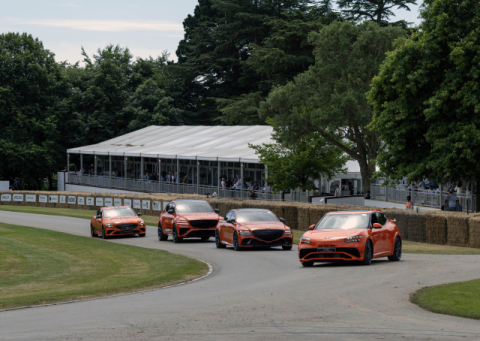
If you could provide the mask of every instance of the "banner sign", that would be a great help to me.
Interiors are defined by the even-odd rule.
[[[11,195],[9,194],[2,194],[1,197],[1,201],[11,201]]]
[[[157,201],[153,201],[152,206],[153,204],[153,210],[160,211],[161,209],[161,203]]]
[[[85,205],[85,198],[83,197],[79,197],[77,198],[78,200],[78,205]]]
[[[132,207],[131,204],[131,199],[124,199],[124,206]]]
[[[96,206],[103,206],[103,197],[96,197]]]
[[[94,206],[94,198],[92,197],[87,197],[86,200],[86,205],[93,206]]]
[[[121,198],[114,198],[114,205],[117,206],[122,206],[122,202]]]
[[[150,201],[148,200],[142,200],[142,209],[147,210],[151,209],[150,208]]]
[[[22,194],[13,194],[13,201],[19,202],[23,202],[24,195]]]
[[[26,194],[26,202],[36,202],[36,195],[28,194]]]
[[[105,206],[113,206],[113,202],[112,198],[105,198]]]
[[[48,197],[45,195],[39,195],[39,202],[42,203],[47,203],[47,201]]]
[[[133,208],[135,209],[139,209],[141,208],[141,204],[140,200],[136,199],[134,199],[133,202]]]
[[[49,203],[58,203],[58,195],[49,195]]]
[[[66,196],[64,195],[60,195],[60,203],[65,204],[66,202]]]
[[[76,204],[76,197],[74,196],[68,196],[68,204]]]

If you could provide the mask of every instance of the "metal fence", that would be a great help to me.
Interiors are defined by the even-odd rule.
[[[446,196],[450,193],[443,191],[432,193],[428,193],[428,190],[420,189],[406,189],[401,185],[394,187],[389,187],[376,184],[371,184],[370,190],[371,194],[371,199],[376,200],[381,200],[399,203],[407,203],[407,196],[410,196],[414,205],[421,206],[426,206],[436,208],[441,208],[445,201]],[[457,198],[462,206],[464,211],[468,210],[470,211],[474,210],[476,202],[476,196],[469,194],[457,194]]]
[[[70,173],[68,177],[68,183],[125,190],[158,193],[198,194],[203,195],[210,194],[212,189],[217,193],[218,197],[225,198],[249,198],[251,191],[244,189],[232,189],[220,188],[219,191],[217,186],[199,185],[194,184],[159,182],[160,181],[147,181],[139,179],[126,179],[119,177],[97,176],[83,175]],[[288,194],[284,194],[284,201],[291,201],[308,202],[309,197],[307,193],[302,191],[293,191]],[[282,194],[278,193],[274,194],[269,192],[255,191],[257,198],[263,200],[282,201]]]

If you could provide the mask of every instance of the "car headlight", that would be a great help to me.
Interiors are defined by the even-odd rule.
[[[251,232],[248,230],[240,230],[237,232],[241,235],[251,235]]]
[[[344,242],[348,243],[355,242],[359,242],[362,236],[360,235],[356,236],[348,237],[344,238]]]
[[[182,226],[188,226],[189,224],[187,220],[178,220],[177,223],[177,225]]]
[[[140,226],[144,226],[145,224],[144,220],[143,222],[142,220],[139,224]]]
[[[291,235],[292,233],[292,231],[290,230],[285,230],[284,234],[287,235]]]
[[[304,243],[309,244],[311,242],[311,238],[307,237],[303,237],[303,235],[300,240],[301,243]]]
[[[114,225],[112,224],[106,224],[106,227],[112,228]]]

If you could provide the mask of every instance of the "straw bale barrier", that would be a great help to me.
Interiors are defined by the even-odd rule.
[[[308,230],[309,225],[316,224],[327,212],[353,210],[374,210],[379,208],[371,207],[360,207],[344,205],[329,205],[289,202],[280,202],[257,200],[225,198],[208,198],[204,195],[159,193],[103,193],[69,192],[25,191],[1,192],[2,198],[0,205],[31,206],[95,210],[106,205],[106,199],[112,200],[114,205],[126,205],[125,199],[136,211],[146,215],[158,217],[167,203],[173,200],[189,199],[206,200],[223,216],[232,209],[249,208],[260,208],[269,209],[279,217],[283,217],[291,228],[301,230]],[[480,248],[480,214],[469,214],[457,212],[429,211],[416,212],[411,210],[390,208],[381,210],[389,218],[395,220],[403,239],[407,240],[437,244],[445,244]],[[16,202],[13,195],[21,195],[16,197]],[[154,207],[154,202],[160,203]],[[134,207],[135,202],[140,206]],[[26,201],[28,194],[30,201]],[[19,200],[23,194],[23,200]]]

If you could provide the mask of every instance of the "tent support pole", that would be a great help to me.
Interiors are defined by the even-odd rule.
[[[218,170],[217,179],[218,177],[217,182],[217,194],[219,198],[220,196],[220,184],[221,178],[220,180],[221,167],[221,163],[218,159]]]
[[[108,158],[109,156],[109,187],[112,187],[111,183],[112,173],[112,157],[109,153]]]
[[[180,167],[180,163],[178,157],[176,159],[176,176],[175,176],[177,187],[177,193],[181,193],[179,191],[179,178],[180,170],[179,172]]]

